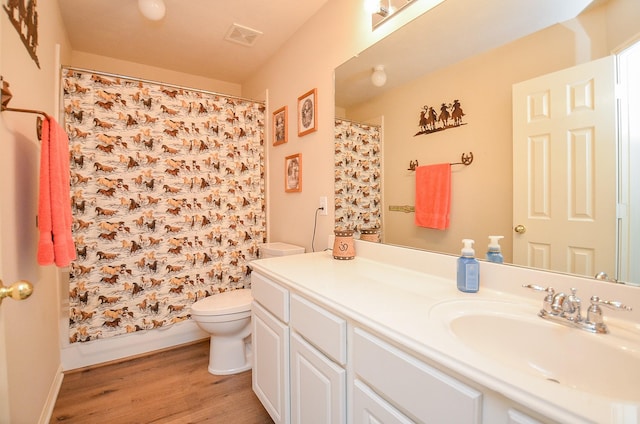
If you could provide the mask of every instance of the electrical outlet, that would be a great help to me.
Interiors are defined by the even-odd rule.
[[[321,196],[319,199],[319,208],[321,208],[320,213],[320,215],[328,215],[327,197],[325,196]]]

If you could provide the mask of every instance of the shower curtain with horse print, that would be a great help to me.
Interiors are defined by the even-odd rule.
[[[379,126],[345,120],[336,118],[334,127],[335,147],[335,227],[358,231],[365,229],[381,228],[381,145],[380,134],[381,130]]]
[[[171,325],[189,318],[189,306],[199,299],[222,292],[250,286],[248,261],[257,258],[259,244],[265,241],[263,158],[264,104],[200,91],[65,68],[62,79],[66,129],[70,139],[71,185],[73,232],[78,254],[70,269],[70,342],[82,342]]]

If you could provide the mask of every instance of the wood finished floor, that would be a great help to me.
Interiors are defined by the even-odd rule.
[[[251,386],[251,371],[227,376],[215,376],[208,373],[209,340],[191,344],[112,364],[70,372],[65,375],[54,409],[50,423],[136,423],[173,423],[272,424],[273,422],[253,392]]]

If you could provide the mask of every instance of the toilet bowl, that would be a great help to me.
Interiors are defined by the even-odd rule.
[[[251,369],[251,304],[252,298],[250,289],[239,289],[212,295],[196,302],[191,307],[191,316],[200,328],[210,334],[210,350],[208,371],[215,375],[225,375],[238,373]]]

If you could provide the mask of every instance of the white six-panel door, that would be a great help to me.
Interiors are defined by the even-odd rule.
[[[615,85],[615,58],[611,56],[513,85],[513,164],[514,192],[513,227],[523,226],[526,231],[514,234],[513,263],[540,268],[591,276],[601,271],[615,276],[616,230],[616,122],[614,89]]]

